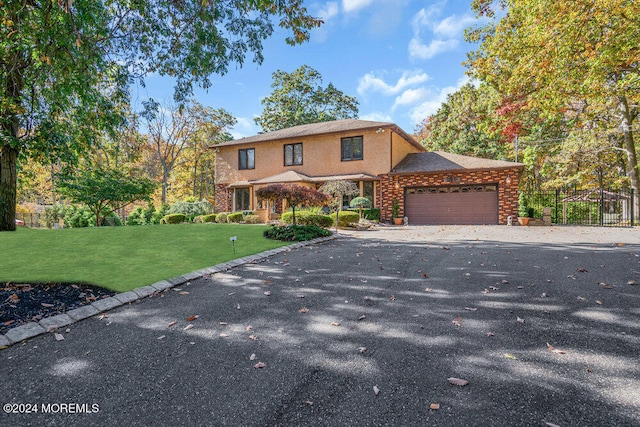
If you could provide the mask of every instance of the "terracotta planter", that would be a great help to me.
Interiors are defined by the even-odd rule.
[[[403,218],[397,217],[399,218],[393,218],[394,224],[397,225],[402,225],[403,223]]]
[[[529,217],[518,217],[518,223],[523,226],[524,226],[528,225],[529,219]]]

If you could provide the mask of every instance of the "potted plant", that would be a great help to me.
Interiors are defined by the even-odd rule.
[[[528,225],[529,219],[529,209],[527,200],[524,194],[520,192],[518,203],[518,223],[524,226]]]
[[[396,198],[393,201],[392,210],[392,214],[393,220],[395,225],[401,225],[403,222],[403,218],[399,217],[399,211],[400,207],[398,202]]]

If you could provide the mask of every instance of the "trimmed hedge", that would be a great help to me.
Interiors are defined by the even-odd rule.
[[[330,227],[334,222],[330,215],[326,215],[318,214],[311,211],[296,211],[296,223],[300,225],[313,225],[321,227]],[[286,212],[281,215],[281,221],[288,224],[292,224],[293,217],[292,212]]]
[[[170,214],[166,215],[161,219],[160,223],[163,224],[177,224],[185,222],[186,218],[186,215],[180,213],[176,213],[174,214]]]
[[[348,226],[352,223],[359,223],[359,216],[358,212],[348,211],[340,211],[338,217],[338,225],[342,227]],[[335,213],[331,214],[332,221],[335,225]]]
[[[234,212],[227,215],[227,222],[232,223],[239,223],[243,221],[243,213],[241,212]]]
[[[216,222],[219,223],[226,223],[228,214],[227,212],[221,212],[216,215]]]
[[[258,224],[262,223],[260,216],[251,214],[250,215],[246,215],[244,218],[245,223],[250,224]]]
[[[208,215],[204,215],[200,216],[201,222],[206,223],[212,223],[216,222],[217,216],[216,214],[206,214]]]
[[[315,238],[331,236],[332,233],[324,228],[312,225],[289,225],[287,226],[273,226],[264,232],[265,237],[273,240],[288,241],[302,241],[311,240]]]

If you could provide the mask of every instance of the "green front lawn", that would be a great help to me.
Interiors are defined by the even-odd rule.
[[[288,243],[265,239],[262,234],[268,226],[223,224],[181,224],[171,225],[87,228],[51,230],[20,228],[15,232],[0,232],[0,282],[26,283],[33,282],[46,282],[89,283],[122,292],[227,261],[282,246]],[[231,236],[237,236],[235,256],[230,239]]]

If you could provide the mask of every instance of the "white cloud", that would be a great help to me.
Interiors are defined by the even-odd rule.
[[[460,17],[453,15],[446,18],[438,23],[435,24],[433,31],[436,34],[441,35],[447,37],[456,37],[462,35],[465,29],[478,21],[475,17],[467,15]]]
[[[344,11],[348,13],[351,12],[358,10],[370,5],[373,1],[374,0],[342,0],[342,6]]]
[[[422,40],[418,37],[414,37],[410,42],[408,48],[410,57],[420,59],[430,59],[439,54],[448,51],[455,49],[459,43],[457,39],[439,40],[432,40],[429,45],[424,44]]]
[[[411,105],[421,101],[426,98],[431,94],[430,90],[424,87],[413,89],[409,89],[405,91],[400,95],[396,98],[392,110],[394,110],[399,106],[407,105]]]
[[[376,76],[373,72],[365,74],[364,76],[360,78],[357,90],[359,94],[363,95],[366,91],[379,92],[388,95],[395,95],[399,93],[407,87],[414,85],[423,83],[430,79],[426,73],[418,70],[412,71],[404,71],[396,83],[392,85],[387,83],[381,78]]]
[[[238,139],[258,134],[259,128],[252,119],[244,117],[236,117],[237,123],[230,132],[234,139]]]
[[[377,121],[388,122],[393,122],[393,120],[391,116],[385,113],[379,112],[374,112],[367,114],[358,116],[360,117],[358,118],[362,120]]]
[[[326,24],[329,20],[337,15],[339,11],[338,2],[327,2],[324,6],[320,7],[314,15],[323,20]]]
[[[424,102],[412,109],[409,113],[409,115],[414,125],[418,124],[424,119],[431,115],[436,113],[444,102],[446,102],[448,95],[453,93],[460,89],[464,85],[470,81],[468,76],[462,76],[457,82],[456,86],[450,86],[442,88],[438,92],[429,91]]]

